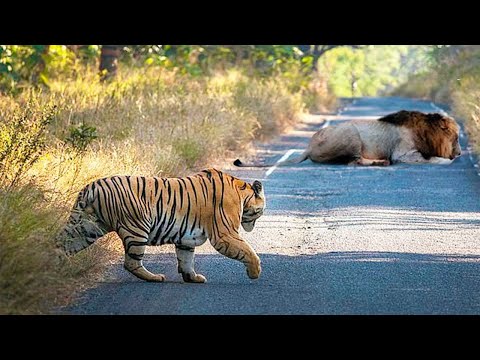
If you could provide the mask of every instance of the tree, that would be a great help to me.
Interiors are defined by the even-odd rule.
[[[422,71],[428,66],[428,55],[430,50],[427,46],[395,45],[366,45],[359,48],[348,46],[338,47],[322,55],[318,64],[319,71],[328,78],[328,84],[337,96],[373,96],[386,93],[407,80],[410,74]]]
[[[40,82],[45,82],[45,77],[42,77],[42,75],[45,76],[46,64],[46,55],[47,57],[49,51],[50,45],[35,45],[33,46],[37,54],[37,63],[33,72],[32,77],[32,81],[34,84],[38,84]]]
[[[356,49],[360,48],[363,46],[361,45],[298,45],[298,46],[304,53],[309,54],[313,57],[312,66],[312,70],[316,72],[318,69],[318,60],[327,52],[331,50],[339,47],[346,46]]]
[[[118,59],[120,55],[121,50],[121,46],[117,45],[103,45],[101,49],[100,62],[100,66],[99,68],[102,81],[106,80],[115,76],[117,71],[118,63]]]

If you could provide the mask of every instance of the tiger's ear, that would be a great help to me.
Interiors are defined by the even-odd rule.
[[[255,180],[252,185],[252,188],[256,196],[259,197],[263,190],[263,186],[261,182],[257,180]]]

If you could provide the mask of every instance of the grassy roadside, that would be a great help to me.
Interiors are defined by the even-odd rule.
[[[294,124],[305,109],[315,104],[332,103],[331,99],[315,85],[302,86],[300,82],[280,75],[262,79],[252,78],[237,70],[206,77],[192,77],[156,68],[124,69],[113,83],[100,83],[94,70],[69,78],[59,78],[50,82],[49,89],[27,88],[14,97],[0,94],[0,314],[30,314],[47,313],[53,306],[62,305],[70,301],[75,291],[89,285],[98,277],[111,259],[121,256],[120,242],[107,237],[73,258],[59,263],[53,255],[53,238],[65,221],[78,191],[87,183],[97,178],[117,174],[136,174],[160,176],[179,176],[196,171],[206,166],[219,165],[223,159],[246,150],[254,139],[267,139]]]

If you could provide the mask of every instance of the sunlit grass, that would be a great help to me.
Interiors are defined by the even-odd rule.
[[[166,176],[179,176],[194,172],[208,166],[219,166],[231,156],[247,149],[252,140],[272,136],[296,122],[305,107],[301,92],[292,92],[291,82],[281,76],[255,80],[236,70],[207,77],[190,77],[157,68],[141,69],[121,69],[118,79],[110,83],[100,83],[96,71],[85,69],[68,78],[56,77],[49,82],[50,89],[29,88],[14,96],[0,96],[0,150],[5,156],[0,165],[0,313],[44,313],[70,300],[74,289],[79,289],[100,273],[111,257],[120,257],[121,242],[113,236],[98,243],[69,260],[61,260],[55,255],[53,239],[66,220],[79,190],[94,179],[118,174]],[[96,128],[96,138],[87,138],[86,147],[79,148],[67,140],[73,129],[81,125]],[[46,127],[39,129],[39,123],[52,108],[54,113]],[[14,134],[21,135],[14,150],[8,146],[8,139],[15,138]],[[23,116],[28,121],[28,127],[16,121]],[[38,134],[40,141],[29,143]],[[22,166],[22,155],[29,166]]]
[[[461,89],[455,90],[452,94],[452,102],[454,113],[466,120],[467,129],[472,143],[478,155],[480,152],[480,87],[479,85],[480,77],[472,77],[469,80],[465,82]]]

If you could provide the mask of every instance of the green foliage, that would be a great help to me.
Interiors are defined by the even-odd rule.
[[[312,61],[312,55],[302,53],[296,45],[140,45],[128,45],[123,48],[122,61],[139,66],[161,66],[168,69],[175,69],[181,73],[196,76],[208,74],[219,70],[223,71],[235,67],[242,66],[250,68],[256,75],[263,76],[271,75],[275,72],[283,71],[293,64],[302,66],[306,69],[311,69]]]
[[[311,69],[312,61],[312,55],[302,53],[297,46],[291,45],[125,45],[121,54],[120,61],[129,66],[159,66],[163,68],[175,70],[181,74],[196,76],[211,74],[216,71],[223,71],[239,66],[249,68],[256,76],[269,76],[275,73],[288,71],[292,66],[303,67],[307,72]],[[44,85],[48,87],[51,79],[64,75],[71,76],[77,73],[77,63],[94,65],[100,54],[100,45],[0,45],[0,90],[8,92],[18,92],[29,83]]]
[[[476,45],[436,45],[431,47],[428,56],[430,67],[425,71],[413,74],[393,92],[398,94],[426,98],[440,102],[451,103],[453,93],[470,87],[480,79],[480,46]]]
[[[15,86],[15,82],[18,78],[18,74],[13,69],[14,64],[14,60],[12,57],[12,52],[8,45],[0,45],[0,89],[11,89]]]
[[[262,79],[243,79],[236,84],[233,95],[234,104],[241,109],[244,114],[248,114],[255,119],[257,123],[253,131],[253,136],[263,138],[279,133],[289,126],[295,123],[298,119],[297,115],[303,111],[305,106],[300,92],[292,92],[291,89],[290,79],[279,77],[274,80],[266,81]]]
[[[100,46],[98,45],[83,45],[79,46],[76,52],[77,56],[85,63],[94,62],[99,57],[100,53]]]
[[[409,77],[407,81],[392,92],[397,95],[423,98],[451,105],[454,115],[464,120],[471,141],[478,152],[480,152],[480,85],[480,45],[436,45],[431,47],[429,55],[430,66],[429,70]]]
[[[22,46],[16,45],[0,45],[0,91],[10,91],[15,90],[17,86],[22,86],[25,82],[38,83],[39,77],[42,73],[43,55],[45,49],[45,45]]]
[[[105,252],[95,248],[89,249],[75,258],[67,260],[64,256],[60,258],[54,243],[54,239],[64,215],[58,205],[52,207],[47,200],[47,194],[39,188],[34,182],[8,189],[0,187],[0,286],[2,290],[0,298],[0,314],[40,314],[48,313],[54,305],[62,305],[80,285],[86,281],[85,274],[91,272],[105,260]]]
[[[45,64],[45,69],[44,73],[47,78],[47,83],[49,78],[53,77],[57,77],[63,74],[67,74],[71,73],[74,69],[76,58],[75,54],[65,45],[50,45],[47,53],[44,54],[43,57]]]
[[[265,77],[280,75],[292,79],[292,88],[296,86],[301,92],[314,77],[312,73],[316,57],[313,45],[123,45],[120,58],[120,62],[127,66],[144,68],[159,67],[195,77],[223,72],[233,68],[243,68],[250,76]],[[345,46],[315,45],[322,55],[320,59],[320,77],[325,78],[328,74],[329,86],[337,95],[348,96],[370,95],[387,90],[403,80],[406,73],[418,71],[422,64],[425,46],[365,46],[359,47]],[[79,76],[78,64],[95,65],[100,53],[100,45],[48,45],[33,45],[29,46],[3,45],[0,50],[0,73],[4,74],[0,83],[4,91],[18,91],[28,82],[42,84],[48,86],[53,78],[64,76],[70,77]],[[303,83],[297,81],[301,78]]]
[[[55,278],[53,256],[47,252],[53,250],[53,241],[50,245],[45,234],[49,231],[45,230],[54,218],[52,212],[36,205],[42,204],[42,193],[30,186],[8,191],[0,187],[0,287],[2,291],[0,298],[0,314],[14,314],[37,313],[42,306],[47,293],[51,291],[52,282]]]
[[[329,85],[337,96],[347,97],[356,96],[372,96],[386,93],[404,81],[410,74],[419,72],[428,67],[428,46],[388,45],[371,45],[359,48],[341,47],[329,51],[319,60],[319,72],[327,75]]]
[[[179,155],[189,168],[193,167],[198,160],[202,157],[202,147],[200,143],[193,138],[188,138],[184,139],[178,139],[172,143],[175,152]]]
[[[160,67],[178,72],[184,75],[197,76],[208,75],[234,68],[244,68],[251,76],[266,77],[274,75],[281,75],[292,78],[293,86],[306,87],[305,82],[312,80],[312,71],[314,64],[314,52],[311,45],[124,45],[122,49],[120,60],[125,65],[139,67]],[[363,46],[359,47],[318,45],[319,49],[331,49],[320,58],[319,71],[322,78],[328,77],[329,86],[338,96],[350,96],[373,95],[390,90],[405,81],[407,74],[417,73],[425,69],[428,62],[436,58],[443,57],[453,49],[447,46],[438,46],[429,51],[429,46],[411,46],[403,45]],[[46,45],[19,46],[13,45],[2,45],[0,49],[0,72],[3,76],[0,85],[4,91],[19,91],[26,81],[49,86],[50,79],[63,75],[77,74],[76,63],[93,64],[100,54],[100,45],[50,45],[46,52]],[[303,78],[304,83],[299,85],[298,78]]]
[[[28,46],[20,45],[0,45],[0,91],[11,92],[17,92],[24,88],[29,84],[49,86],[50,77],[62,74],[68,74],[73,70],[76,58],[73,52],[64,45],[32,45]]]
[[[82,152],[86,150],[87,146],[93,142],[97,138],[96,127],[85,125],[87,124],[83,124],[83,123],[75,127],[71,127],[69,131],[69,135],[66,137],[65,141],[69,144],[76,150]]]
[[[113,254],[108,249],[122,242],[104,239],[67,261],[58,263],[54,253],[53,242],[56,232],[67,217],[78,191],[92,180],[116,174],[136,174],[166,176],[186,175],[247,149],[252,140],[273,135],[295,121],[303,108],[303,94],[309,91],[301,65],[293,63],[288,66],[289,71],[271,76],[251,76],[250,69],[225,69],[208,76],[196,75],[158,66],[123,66],[115,79],[107,83],[98,82],[98,68],[75,62],[75,74],[69,72],[70,53],[78,54],[80,49],[51,48],[54,55],[51,65],[48,90],[26,84],[27,88],[15,94],[11,93],[0,96],[0,143],[2,158],[0,173],[0,274],[0,313],[44,313],[60,300],[68,299],[73,290],[86,287],[84,279],[96,269],[108,266],[107,254],[110,260],[122,258],[121,249]],[[52,103],[58,107],[53,117]],[[98,134],[102,141],[94,141]],[[82,277],[81,286],[76,282]]]
[[[54,107],[48,105],[43,109],[39,110],[34,104],[27,104],[23,110],[16,111],[13,116],[0,123],[0,185],[11,187],[15,186],[39,158],[45,149],[47,127],[51,122],[54,116]]]

